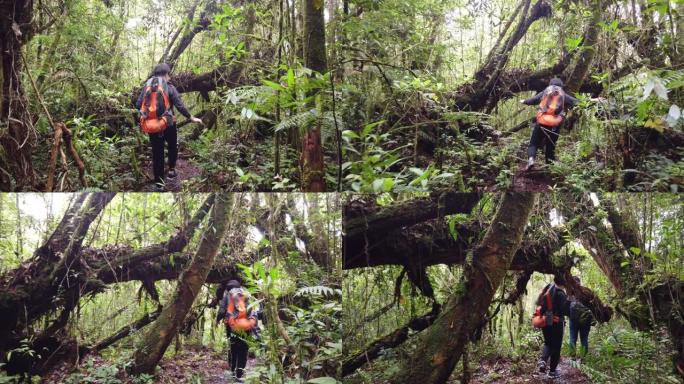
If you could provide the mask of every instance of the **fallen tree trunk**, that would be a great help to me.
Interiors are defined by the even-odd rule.
[[[387,335],[380,338],[372,342],[362,351],[351,356],[343,361],[341,373],[343,377],[349,375],[366,364],[380,356],[383,351],[390,348],[394,348],[400,345],[408,339],[410,331],[415,332],[419,332],[425,329],[431,325],[437,317],[438,313],[432,310],[431,312],[423,316],[411,320],[404,326]]]
[[[123,327],[115,333],[91,346],[84,347],[84,348],[78,352],[83,356],[88,353],[96,353],[112,345],[131,334],[131,333],[141,329],[158,318],[161,312],[161,308],[154,312],[145,314],[143,317]]]
[[[537,196],[533,194],[525,194],[505,193],[499,206],[483,239],[473,253],[473,262],[465,267],[463,285],[457,294],[451,297],[436,320],[417,341],[417,348],[410,357],[400,363],[402,369],[392,377],[392,382],[444,383],[451,374],[472,334],[482,326],[483,317],[521,242],[525,226]]]
[[[180,277],[175,294],[171,302],[162,312],[144,338],[134,355],[134,361],[130,369],[133,374],[148,373],[153,373],[156,366],[174,337],[193,303],[201,287],[205,282],[215,258],[222,244],[228,225],[232,203],[231,195],[216,196],[209,220],[208,227],[191,262]]]

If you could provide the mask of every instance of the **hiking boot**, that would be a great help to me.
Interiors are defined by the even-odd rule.
[[[538,369],[540,373],[545,373],[546,371],[546,362],[542,360],[541,359],[538,363]]]
[[[559,376],[559,374],[557,370],[552,370],[554,371],[549,371],[547,375],[550,378],[558,378]]]
[[[534,166],[535,165],[534,158],[530,157],[528,160],[527,166],[526,166],[525,170],[527,171],[531,170]]]
[[[159,184],[155,184],[153,188],[153,192],[166,192],[166,190],[164,186]]]
[[[169,179],[170,177],[171,179],[175,178],[177,176],[177,172],[176,172],[175,168],[170,168],[167,175]]]

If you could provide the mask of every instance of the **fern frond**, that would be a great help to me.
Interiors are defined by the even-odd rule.
[[[295,292],[295,296],[319,296],[328,297],[341,296],[343,292],[339,289],[319,285],[319,286],[302,287]]]

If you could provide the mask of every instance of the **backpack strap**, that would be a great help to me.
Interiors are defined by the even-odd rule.
[[[549,311],[553,312],[553,307],[552,300],[551,296],[552,296],[551,292],[555,287],[556,286],[552,286],[546,291],[545,295],[547,304],[547,306],[546,310]],[[553,292],[555,293],[555,289]]]

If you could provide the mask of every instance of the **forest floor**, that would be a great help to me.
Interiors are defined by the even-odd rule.
[[[218,384],[233,383],[232,375],[229,370],[228,358],[204,346],[186,346],[179,354],[171,358],[162,360],[155,383],[162,383],[167,384],[198,382],[205,384]],[[255,366],[255,359],[249,358],[247,362],[246,370],[247,372]]]
[[[188,383],[217,384],[226,384],[235,382],[229,369],[227,354],[221,354],[205,346],[196,346],[188,345],[175,355],[162,359],[156,372],[154,383],[165,384]],[[111,362],[99,355],[87,357],[85,362],[76,370],[83,375],[81,379],[74,381],[73,376],[70,382],[108,382],[99,374],[106,371],[104,367],[111,366]],[[67,378],[75,372],[69,365],[63,364],[40,381],[45,384],[54,384],[67,382]],[[117,376],[121,383],[131,383],[132,379],[124,373],[119,373]],[[256,364],[256,359],[248,357],[246,371],[250,371]]]
[[[165,181],[165,189],[170,192],[182,192],[182,187],[184,182],[188,182],[192,179],[200,177],[203,171],[191,161],[192,154],[185,152],[179,152],[176,167],[177,176],[172,179],[167,177]],[[149,161],[143,164],[146,176],[146,182],[141,189],[145,192],[150,192],[154,191],[152,163],[153,162]]]
[[[546,374],[542,374],[537,371],[536,364],[536,359],[530,359],[523,361],[516,362],[508,358],[494,357],[482,359],[479,366],[473,373],[471,383],[477,384],[534,383],[552,383],[575,384],[591,384],[592,380],[574,365],[571,359],[562,357],[558,367],[559,377],[554,379],[548,378]]]

